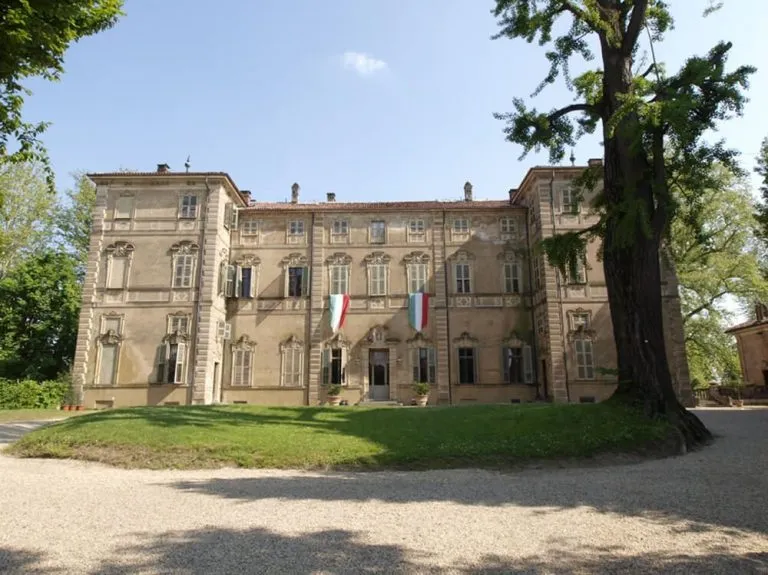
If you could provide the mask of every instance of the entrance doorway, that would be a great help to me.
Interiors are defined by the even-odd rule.
[[[389,350],[369,350],[369,395],[370,399],[376,401],[389,400],[390,396],[389,383]]]

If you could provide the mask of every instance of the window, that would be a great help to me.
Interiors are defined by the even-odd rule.
[[[282,385],[292,387],[301,387],[303,383],[302,375],[303,371],[303,350],[299,344],[290,344],[283,349],[282,356]]]
[[[250,267],[238,267],[239,277],[238,296],[244,298],[250,298],[254,297],[255,279],[254,268]]]
[[[522,348],[518,347],[508,347],[503,349],[503,354],[504,382],[511,384],[519,384],[523,383],[523,359]]]
[[[189,219],[193,219],[197,217],[197,195],[184,195],[181,199],[181,203],[180,207],[179,216],[181,218]]]
[[[177,254],[175,257],[173,283],[173,288],[188,288],[192,286],[192,280],[195,256],[191,254]]]
[[[99,380],[95,383],[102,385],[114,385],[116,382],[116,372],[118,352],[118,343],[102,343],[100,347],[100,359]]]
[[[426,237],[425,228],[425,223],[423,219],[418,219],[409,221],[408,226],[408,242],[421,242],[425,241]]]
[[[342,385],[345,380],[345,369],[344,362],[345,350],[341,348],[332,348],[330,349],[325,349],[323,353],[323,364],[322,371],[324,384],[332,384]]]
[[[500,231],[503,236],[515,236],[517,233],[517,229],[516,220],[511,217],[503,217],[500,221]]]
[[[288,297],[301,297],[306,295],[307,277],[307,268],[302,266],[288,267]]]
[[[331,241],[333,243],[343,243],[347,241],[349,228],[347,220],[336,220],[332,222]]]
[[[169,322],[168,333],[172,334],[177,333],[184,334],[188,334],[188,315],[173,315],[169,317]]]
[[[243,264],[242,260],[240,265],[228,265],[224,264],[222,268],[222,279],[224,286],[224,293],[225,297],[245,298],[256,298],[258,274],[258,258],[253,259],[247,258]]]
[[[572,327],[572,331],[585,330],[589,329],[590,325],[590,314],[587,312],[576,312],[571,315]]]
[[[230,202],[225,205],[224,216],[224,220],[223,224],[225,228],[233,230],[237,230],[239,212],[232,202]]]
[[[387,292],[387,265],[383,264],[374,264],[368,266],[369,280],[369,296],[384,296]]]
[[[568,270],[569,272],[568,276],[569,284],[577,284],[577,285],[586,283],[586,267],[583,260],[578,262]]]
[[[583,339],[578,339],[574,341],[575,347],[578,376],[579,379],[594,379],[594,369],[593,346],[591,340]]]
[[[133,207],[133,196],[122,196],[117,198],[115,207],[114,216],[114,220],[123,219],[130,219],[132,215]]]
[[[424,347],[420,347],[411,350],[412,356],[413,382],[426,383],[434,384],[436,380],[436,356],[434,348]]]
[[[467,294],[471,293],[470,270],[470,265],[467,263],[457,263],[455,266],[456,293],[461,294]]]
[[[459,375],[459,384],[472,384],[476,383],[475,349],[463,347],[458,349]]]
[[[330,268],[331,279],[330,284],[330,294],[344,294],[348,293],[349,267],[348,265],[331,265]]]
[[[521,265],[517,262],[504,262],[503,267],[504,293],[512,293],[516,294],[520,293],[521,277]]]
[[[234,349],[233,356],[232,385],[235,386],[251,386],[252,359],[253,353],[251,349]]]
[[[379,244],[385,243],[386,239],[386,225],[384,221],[372,221],[370,228],[370,243]]]
[[[128,257],[116,257],[112,256],[109,260],[108,273],[107,288],[112,289],[123,289],[125,286],[125,278],[128,266]]]
[[[422,293],[426,291],[427,277],[427,264],[419,263],[415,263],[413,264],[408,264],[408,271],[409,293]]]
[[[577,191],[569,187],[562,190],[562,212],[568,214],[575,214],[579,212],[578,195]]]
[[[187,347],[185,342],[176,341],[176,342],[169,341],[166,345],[163,363],[160,364],[161,383],[172,383],[181,384],[185,383],[186,377],[186,363]]]
[[[288,243],[294,243],[292,244],[301,243],[304,241],[305,230],[304,221],[300,220],[290,221],[288,225]]]
[[[537,290],[542,288],[542,282],[541,273],[542,273],[541,266],[541,258],[534,258],[533,263],[534,286]]]
[[[241,229],[241,234],[245,236],[257,236],[259,232],[259,221],[250,219],[242,222]]]
[[[453,220],[453,232],[456,234],[465,234],[469,233],[469,220],[466,218],[457,218]]]

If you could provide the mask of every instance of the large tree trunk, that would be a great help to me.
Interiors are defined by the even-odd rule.
[[[608,219],[604,241],[604,263],[606,282],[615,338],[620,384],[615,396],[642,406],[648,415],[667,418],[680,433],[682,447],[692,447],[707,440],[712,436],[697,417],[685,409],[676,397],[665,348],[659,251],[666,223],[653,188],[666,177],[650,162],[648,152],[640,142],[641,136],[639,119],[632,115],[626,115],[613,132],[608,129],[608,121],[620,106],[619,95],[628,93],[632,78],[631,58],[604,40],[602,46],[604,66],[604,104],[603,117],[605,154],[604,179]],[[626,210],[637,210],[642,217],[625,217]],[[654,219],[654,225],[643,225],[650,219]]]

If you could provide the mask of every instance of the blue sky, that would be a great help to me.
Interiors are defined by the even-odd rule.
[[[126,0],[126,15],[113,29],[78,43],[67,53],[65,75],[60,83],[31,82],[34,93],[26,107],[27,119],[53,121],[45,138],[61,188],[70,185],[73,170],[109,171],[121,168],[150,170],[163,161],[180,171],[188,154],[194,171],[228,171],[242,189],[250,189],[257,200],[285,200],[294,181],[301,183],[303,201],[321,200],[328,191],[336,191],[338,200],[446,199],[459,197],[465,180],[473,181],[477,198],[499,198],[520,182],[528,166],[548,161],[544,154],[519,161],[520,148],[503,140],[502,125],[491,114],[510,110],[512,97],[530,95],[546,71],[542,48],[519,41],[489,39],[496,30],[489,0],[388,0],[280,1]],[[657,49],[657,57],[674,70],[689,54],[703,53],[722,38],[735,42],[730,64],[760,64],[768,50],[768,37],[761,23],[768,21],[768,3],[760,0],[730,0],[714,17],[700,18],[707,0],[671,0],[677,27]],[[720,132],[731,146],[743,151],[745,166],[751,168],[762,137],[768,136],[768,67],[754,76],[745,117],[728,123]],[[561,85],[548,88],[536,101],[541,109],[570,102],[572,97]],[[596,138],[576,147],[578,163],[602,154]]]

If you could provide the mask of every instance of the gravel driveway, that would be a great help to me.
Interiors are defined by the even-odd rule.
[[[235,470],[199,471],[128,471],[75,461],[19,460],[0,455],[0,573],[49,574],[108,574],[171,573],[209,575],[228,573],[606,573],[768,573],[768,410],[697,410],[719,439],[713,446],[687,456],[639,464],[598,468],[534,470],[506,473],[471,470],[423,472],[341,473]]]

